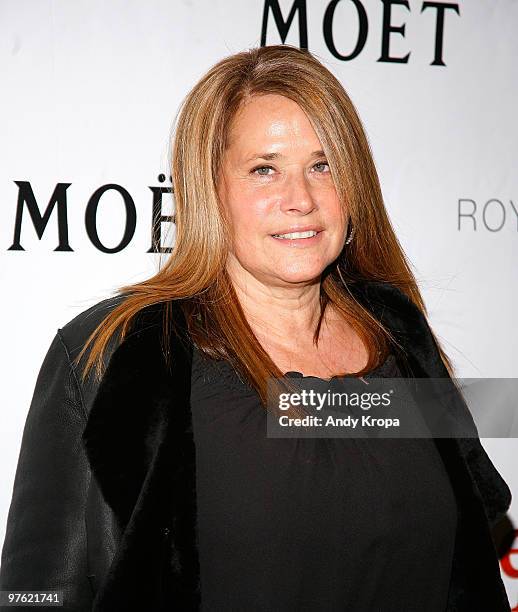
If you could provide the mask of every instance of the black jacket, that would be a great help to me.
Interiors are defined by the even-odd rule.
[[[121,297],[106,299],[80,314],[58,330],[41,367],[24,430],[2,555],[0,589],[63,590],[65,611],[122,611],[198,610],[200,593],[196,530],[195,452],[189,403],[192,350],[181,309],[175,304],[172,319],[182,338],[171,343],[173,368],[166,370],[161,349],[161,305],[155,305],[142,311],[132,332],[120,343],[115,338],[106,356],[107,371],[98,385],[90,378],[82,385],[72,361],[94,328]],[[501,612],[510,610],[490,529],[507,512],[512,495],[477,438],[435,439],[451,479],[459,506],[460,518],[455,547],[448,611]],[[405,349],[415,377],[449,378],[423,315],[401,291],[389,284],[369,281],[351,285],[351,289],[377,319],[388,327]]]

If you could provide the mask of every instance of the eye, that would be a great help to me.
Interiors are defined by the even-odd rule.
[[[270,166],[261,166],[254,168],[251,172],[253,175],[257,170],[268,169],[274,169]],[[266,174],[258,174],[261,176],[269,176]]]
[[[251,174],[255,174],[257,171],[262,170],[266,170],[270,169],[273,170],[275,169],[271,166],[259,166],[251,170]],[[319,167],[326,166],[329,168],[329,164],[325,161],[321,161],[314,164],[313,168]],[[259,173],[259,176],[270,176],[266,173]],[[318,173],[323,174],[327,173],[320,170],[316,172]]]
[[[327,166],[329,169],[329,164],[325,161],[320,161],[315,164],[314,167],[321,166]],[[320,173],[325,173],[323,172],[317,172]]]

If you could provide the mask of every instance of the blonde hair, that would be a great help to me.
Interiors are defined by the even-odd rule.
[[[103,354],[112,335],[119,330],[123,340],[136,316],[145,306],[164,303],[164,337],[169,338],[172,301],[178,300],[186,317],[189,334],[196,346],[211,358],[228,360],[257,391],[265,405],[267,379],[283,374],[261,346],[248,323],[225,267],[231,241],[227,212],[217,193],[218,179],[233,119],[239,109],[253,96],[278,94],[295,101],[307,115],[321,143],[331,170],[337,194],[355,231],[354,239],[344,249],[336,261],[323,272],[321,282],[321,316],[313,340],[317,343],[325,307],[331,302],[358,333],[368,349],[369,360],[361,375],[376,367],[388,354],[390,341],[395,342],[388,331],[370,312],[355,300],[347,285],[356,281],[382,281],[396,285],[426,315],[426,309],[410,266],[395,235],[385,208],[377,173],[366,134],[352,101],[337,78],[309,51],[289,45],[273,45],[246,50],[222,59],[206,73],[185,97],[177,115],[172,150],[172,177],[175,205],[176,240],[170,256],[158,273],[144,281],[122,287],[116,293],[127,294],[124,300],[109,313],[88,339],[79,360],[89,344],[93,343],[83,374],[83,378],[96,361],[96,376],[101,377]],[[434,335],[445,366],[452,374],[452,365]]]

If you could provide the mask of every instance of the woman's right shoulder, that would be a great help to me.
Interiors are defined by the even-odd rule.
[[[89,344],[79,360],[79,356],[88,339],[108,314],[112,312],[124,299],[125,295],[115,295],[103,299],[86,308],[58,327],[47,356],[54,363],[63,363],[68,373],[63,375],[62,384],[66,387],[76,387],[78,396],[83,404],[85,415],[88,414],[92,401],[98,389],[99,381],[94,374],[94,366],[83,380],[82,369],[88,358],[94,342]],[[108,342],[103,355],[103,370],[105,369],[119,341],[117,332]]]
[[[79,354],[89,337],[97,327],[101,324],[105,317],[119,305],[124,300],[125,296],[115,295],[104,299],[87,308],[66,322],[58,328],[58,332],[67,349],[70,358],[73,359]]]

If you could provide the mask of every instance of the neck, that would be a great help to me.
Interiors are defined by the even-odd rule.
[[[247,272],[236,274],[229,270],[229,275],[245,315],[249,324],[258,336],[283,345],[293,345],[294,340],[311,337],[316,328],[320,314],[320,278],[302,283],[281,283],[271,284],[259,279]]]

